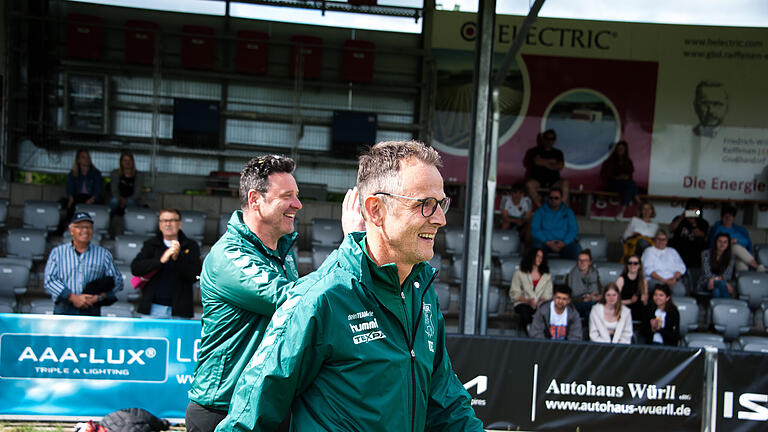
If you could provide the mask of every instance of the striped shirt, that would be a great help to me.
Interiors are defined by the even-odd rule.
[[[115,265],[112,256],[108,250],[97,245],[92,244],[82,253],[78,255],[72,243],[56,246],[51,252],[46,263],[44,275],[44,286],[55,302],[59,298],[66,299],[71,293],[81,294],[87,283],[105,276],[113,276],[115,283],[113,292],[121,290],[123,283],[122,275]]]

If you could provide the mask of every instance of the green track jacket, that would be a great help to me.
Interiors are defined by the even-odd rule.
[[[228,224],[226,233],[214,244],[204,262],[200,282],[203,309],[201,345],[198,353],[199,357],[189,395],[189,399],[200,405],[228,411],[231,397],[239,376],[258,347],[271,317],[285,292],[298,278],[296,259],[292,246],[297,234],[293,233],[279,238],[277,250],[269,250],[243,222],[241,210],[234,212]]]
[[[482,431],[482,424],[475,416],[470,404],[470,397],[454,373],[445,346],[444,321],[432,283],[437,272],[426,263],[417,264],[401,288],[394,263],[378,267],[364,253],[365,233],[351,233],[318,271],[308,276],[288,292],[287,298],[275,314],[259,349],[242,375],[234,394],[228,417],[218,426],[217,431],[245,430],[272,431],[291,409],[291,431],[314,431]]]

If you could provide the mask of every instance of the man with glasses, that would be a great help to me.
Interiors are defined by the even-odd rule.
[[[559,189],[554,188],[549,191],[548,198],[548,204],[540,207],[534,212],[531,224],[531,234],[534,248],[543,248],[546,252],[558,253],[559,257],[576,260],[581,248],[577,240],[578,232],[578,225],[573,211],[563,204],[562,193]]]
[[[654,238],[654,245],[645,250],[641,258],[646,279],[648,280],[650,291],[652,291],[655,285],[663,284],[669,287],[673,295],[678,296],[686,296],[686,289],[681,280],[686,271],[686,266],[683,260],[676,250],[671,247],[667,247],[669,236],[669,232],[664,229],[659,229]]]
[[[120,272],[116,267],[109,251],[97,245],[91,244],[93,233],[93,220],[87,212],[75,212],[68,227],[72,239],[71,243],[63,244],[52,249],[47,260],[44,273],[44,286],[55,302],[54,314],[100,316],[100,306],[113,303],[116,299],[115,292],[122,289],[123,280]]]
[[[193,318],[193,292],[192,287],[200,273],[202,265],[199,246],[196,241],[187,237],[182,230],[182,221],[180,212],[174,208],[165,208],[160,211],[158,221],[159,232],[156,236],[146,240],[141,250],[131,264],[131,273],[148,281],[141,289],[141,297],[138,308],[138,312],[151,318],[166,319],[173,317]]]
[[[189,432],[213,431],[230,409],[230,400],[239,377],[261,342],[270,318],[284,298],[284,294],[299,278],[296,258],[292,247],[297,237],[294,227],[295,216],[302,206],[298,197],[299,191],[293,172],[296,164],[292,159],[276,155],[266,155],[250,159],[241,172],[239,192],[241,209],[234,212],[229,220],[226,233],[214,244],[204,262],[200,280],[203,309],[201,342],[192,384],[188,394],[190,401],[186,413],[186,427]],[[355,190],[349,190],[342,209],[342,226],[345,233],[359,230],[362,221],[357,203]]]
[[[292,430],[375,431],[482,431],[482,424],[474,415],[469,395],[453,372],[446,349],[444,323],[433,284],[437,272],[426,261],[432,258],[436,233],[446,223],[445,214],[451,200],[444,194],[440,158],[436,151],[419,142],[381,142],[360,158],[358,186],[367,232],[348,234],[339,249],[332,254],[320,269],[288,292],[287,299],[275,313],[262,343],[238,382],[228,416],[218,427],[218,431],[272,431],[290,409]]]
[[[524,157],[524,165],[526,169],[526,186],[529,194],[536,208],[542,205],[539,195],[539,188],[548,189],[554,187],[562,190],[564,201],[568,203],[568,195],[569,185],[567,180],[561,179],[560,172],[565,167],[563,153],[561,150],[554,148],[557,136],[553,129],[548,129],[542,134],[537,136],[538,141],[536,146],[528,149]]]

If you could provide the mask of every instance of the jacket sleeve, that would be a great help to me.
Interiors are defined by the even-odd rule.
[[[112,293],[107,293],[107,297],[114,293],[123,289],[123,278],[122,274],[117,267],[111,254],[109,251],[106,251],[105,265],[106,269],[105,273],[113,278],[114,282],[114,287]]]
[[[209,296],[242,309],[262,315],[271,316],[275,311],[280,299],[294,283],[271,265],[265,262],[265,258],[242,253],[236,245],[228,245],[221,251],[215,254],[211,252],[204,263],[201,279],[201,292],[204,299]]]
[[[112,198],[116,198],[119,197],[119,171],[117,169],[110,171],[110,189]]]
[[[698,283],[703,284],[708,283],[710,279],[714,277],[714,275],[711,270],[710,261],[710,250],[705,250],[701,252],[701,267],[702,273]],[[706,287],[699,287],[702,289],[706,289]]]
[[[535,290],[540,293],[540,295],[537,300],[540,302],[552,299],[553,295],[553,282],[550,274],[547,273],[542,275],[540,280]]]
[[[134,185],[133,194],[129,198],[137,202],[141,196],[143,190],[144,184],[144,175],[141,171],[136,171],[134,179]]]
[[[622,305],[622,317],[621,321],[625,321],[620,324],[623,324],[621,336],[619,338],[618,343],[626,344],[630,344],[632,340],[633,330],[633,324],[632,326],[633,319],[631,314],[631,310],[627,307]]]
[[[519,297],[523,294],[522,277],[522,272],[519,270],[514,273],[511,283],[509,291],[509,295],[511,302],[512,300],[513,305],[517,305],[519,302]]]
[[[480,432],[484,431],[482,422],[477,418],[471,406],[471,398],[454,372],[450,361],[445,342],[444,318],[438,309],[438,339],[439,343],[434,361],[434,367],[430,384],[429,395],[426,417],[425,431],[476,431]]]
[[[573,304],[568,304],[568,324],[566,340],[583,340],[583,333],[580,315]]]
[[[200,250],[196,241],[189,239],[182,248],[176,262],[176,267],[178,278],[193,283],[195,282],[200,274],[202,267],[202,263],[200,257]]]
[[[163,251],[161,251],[156,247],[152,245],[152,239],[148,239],[143,243],[141,251],[135,257],[131,264],[131,274],[139,276],[143,276],[155,270],[159,269],[162,265],[160,259]]]
[[[575,216],[573,212],[570,208],[566,208],[567,212],[567,232],[565,237],[562,241],[567,245],[573,243],[576,239],[578,235],[578,227],[577,222]]]
[[[74,177],[71,171],[67,174],[66,183],[66,196],[67,198],[74,197],[76,188],[75,181]]]
[[[319,371],[326,356],[322,342],[322,314],[315,305],[317,300],[293,293],[274,314],[260,346],[240,376],[231,401],[228,415],[217,427],[217,432],[242,431],[273,431],[287,414],[294,398],[305,390],[312,382]]]
[[[541,211],[538,210],[534,212],[531,223],[531,235],[534,241],[543,243],[543,242],[547,241],[547,237],[544,231],[542,226],[543,218]]]
[[[549,308],[548,304],[545,306],[539,305],[536,310],[533,317],[531,325],[531,330],[529,336],[532,338],[537,338],[542,339],[547,338],[546,334],[548,322],[546,321],[548,320],[543,311],[544,308]]]
[[[609,342],[611,341],[601,336],[600,328],[602,324],[600,320],[602,317],[602,311],[597,311],[597,305],[594,305],[590,313],[589,318],[589,337],[591,341],[598,342]]]
[[[103,179],[102,175],[98,169],[92,167],[94,180],[94,188],[93,195],[98,203],[103,200]]]
[[[64,282],[61,278],[58,263],[60,256],[58,249],[54,249],[46,261],[44,272],[44,289],[50,294],[54,300],[59,299],[67,299],[72,292],[70,288],[66,286]]]
[[[677,345],[679,338],[679,313],[676,308],[667,312],[664,325],[659,331],[664,341],[665,345]]]

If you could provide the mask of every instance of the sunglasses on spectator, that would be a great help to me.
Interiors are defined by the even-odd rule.
[[[556,201],[561,199],[561,197],[559,196],[548,196],[549,200]]]
[[[638,265],[641,263],[638,261],[630,261],[626,264],[631,265]]]

